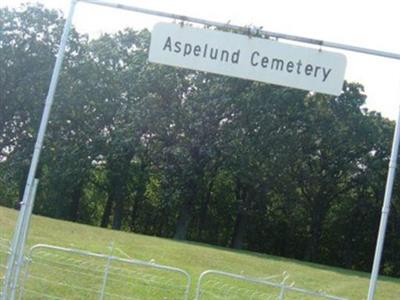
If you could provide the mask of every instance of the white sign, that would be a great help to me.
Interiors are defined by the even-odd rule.
[[[152,62],[198,70],[236,77],[329,94],[340,95],[342,88],[346,64],[346,57],[342,54],[302,47],[266,39],[256,38],[244,35],[213,30],[195,28],[167,23],[157,23],[152,31],[149,61]]]

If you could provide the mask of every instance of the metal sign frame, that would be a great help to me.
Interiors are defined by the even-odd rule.
[[[130,11],[200,24],[226,29],[230,29],[249,34],[256,32],[274,38],[337,49],[387,58],[400,60],[400,54],[382,51],[360,47],[291,35],[229,24],[181,15],[116,3],[105,0],[71,0],[68,15],[65,23],[55,64],[53,71],[42,117],[33,154],[21,204],[20,211],[14,233],[1,296],[2,300],[14,299],[19,277],[20,271],[24,261],[24,253],[25,245],[28,233],[34,198],[35,182],[35,176],[40,156],[57,85],[75,9],[78,2],[83,2],[91,4]],[[400,110],[399,110],[394,133],[384,198],[381,215],[379,231],[376,246],[367,300],[373,300],[375,292],[382,254],[387,223],[390,210],[390,206],[396,167],[400,137]]]

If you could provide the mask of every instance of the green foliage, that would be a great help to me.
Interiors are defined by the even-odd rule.
[[[362,108],[366,97],[360,84],[345,82],[341,96],[333,97],[243,80],[147,63],[147,54],[150,34],[147,30],[137,31],[127,29],[114,34],[106,34],[91,40],[73,31],[59,83],[38,173],[40,184],[35,207],[36,213],[72,221],[179,239],[186,239],[286,256],[361,270],[370,270],[385,184],[390,147],[394,124],[378,114]],[[35,137],[64,19],[59,12],[47,10],[40,6],[25,6],[18,10],[0,9],[0,156],[0,205],[15,206],[22,193]],[[399,187],[396,183],[382,272],[392,275],[400,276],[399,238],[398,234],[400,226]]]

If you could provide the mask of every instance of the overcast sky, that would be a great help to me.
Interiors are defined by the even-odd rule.
[[[186,0],[108,0],[110,1],[212,20],[240,25],[250,25],[261,26],[266,30],[302,36],[398,53],[400,53],[400,0],[382,0],[378,1],[366,0],[277,0],[273,1],[253,0],[240,1],[226,0],[200,0],[196,1]],[[375,57],[367,55],[343,52],[347,57],[348,64],[345,78],[350,81],[360,82],[365,86],[368,109],[381,112],[385,116],[395,120],[400,102],[400,61]],[[136,13],[101,7],[80,2],[77,7],[73,21],[74,26],[81,32],[96,35],[106,32],[113,32],[129,26],[138,29],[145,27],[150,28],[158,21],[170,21],[167,19],[157,18]],[[66,13],[69,6],[69,0],[38,0],[30,2],[39,2],[50,8],[60,9]],[[0,6],[9,6],[16,7],[27,1],[13,0],[0,0]]]

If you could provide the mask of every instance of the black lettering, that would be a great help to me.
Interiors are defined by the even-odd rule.
[[[323,78],[324,76],[323,81],[324,83],[325,81],[329,75],[332,70],[332,69],[325,70],[327,69],[323,68]]]
[[[211,47],[210,54],[210,58],[214,60],[217,58],[218,54],[218,49],[212,48]]]
[[[287,63],[286,70],[288,73],[292,73],[293,71],[293,69],[295,65],[292,61],[290,61]]]
[[[184,48],[184,53],[183,55],[185,56],[190,54],[192,50],[192,45],[188,43],[185,43]]]
[[[193,50],[193,54],[196,56],[199,56],[201,51],[201,47],[198,45],[196,45]]]
[[[223,61],[228,62],[229,56],[229,52],[226,50],[222,50],[221,53],[221,61]],[[224,57],[225,55],[225,59]]]
[[[300,74],[300,69],[302,65],[302,61],[300,59],[297,63],[297,74]]]
[[[177,53],[181,52],[181,42],[177,41],[176,43],[175,41],[175,48],[174,52]]]
[[[170,52],[171,50],[172,52],[171,41],[171,37],[168,37],[163,48],[163,50],[164,52],[167,47],[168,47]]]
[[[316,66],[314,72],[314,77],[317,77],[318,73],[318,71],[322,68],[320,66]]]
[[[204,59],[206,57],[207,53],[208,44],[205,44],[203,55]]]
[[[235,51],[237,52],[233,52],[231,59],[232,63],[237,64],[239,61],[240,54],[240,50]]]
[[[279,70],[282,71],[283,69],[284,63],[285,62],[281,59],[274,58],[273,60],[272,58],[271,69]]]
[[[267,68],[269,60],[268,57],[264,56],[261,61],[261,65],[263,68]]]
[[[251,56],[251,65],[253,66],[257,66],[258,64],[258,62],[255,62],[255,57],[258,56],[256,57],[260,56],[260,53],[258,51],[254,51]]]
[[[313,66],[309,64],[307,64],[305,68],[305,74],[308,76],[312,74],[313,70]]]

